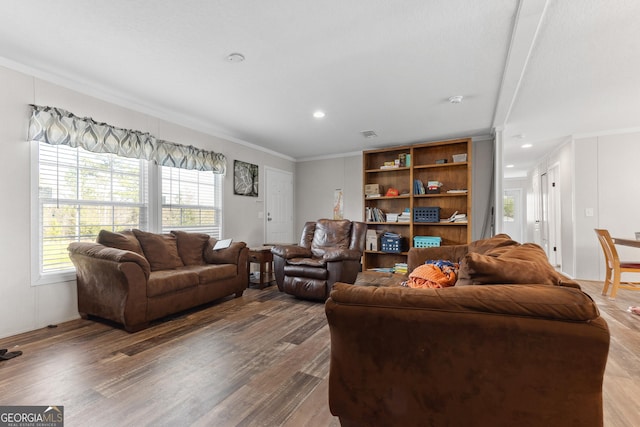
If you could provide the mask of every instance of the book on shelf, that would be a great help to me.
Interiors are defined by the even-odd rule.
[[[452,190],[447,190],[447,193],[452,194],[464,194],[468,193],[468,190],[466,189],[450,189]]]
[[[368,271],[381,272],[394,273],[394,267],[378,267],[374,268],[369,268]]]
[[[368,198],[378,198],[382,196],[380,193],[373,193],[371,194],[365,194],[365,197]]]
[[[410,153],[401,153],[403,154],[399,154],[398,159],[399,159],[399,163],[401,167],[410,167],[411,165],[411,157]]]
[[[415,179],[414,182],[414,195],[421,195],[426,193],[426,191],[424,185],[422,181],[418,179]]]
[[[367,207],[365,211],[366,216],[365,220],[367,221],[365,222],[386,222],[386,216],[384,212],[380,209],[376,207]]]
[[[446,219],[443,219],[439,222],[446,222],[450,223],[451,222],[462,223],[466,223],[467,221],[467,217],[466,213],[458,213],[458,211],[455,211],[450,217]]]
[[[395,263],[394,268],[394,273],[403,274],[409,273],[408,272],[408,264],[406,263]]]

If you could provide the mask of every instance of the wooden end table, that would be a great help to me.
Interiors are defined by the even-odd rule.
[[[249,284],[254,283],[259,284],[259,289],[263,289],[276,278],[273,275],[273,255],[271,251],[272,246],[263,246],[261,247],[249,248],[248,260],[247,265],[247,269],[249,276]],[[251,271],[250,272],[251,263],[258,263],[260,267],[260,276],[259,281],[252,281],[250,277]]]

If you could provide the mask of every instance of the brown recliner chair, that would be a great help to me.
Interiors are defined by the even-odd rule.
[[[279,290],[300,298],[325,301],[328,297],[334,282],[354,283],[361,268],[361,259],[365,246],[366,233],[367,227],[365,223],[346,220],[337,220],[321,219],[316,222],[307,222],[304,227],[299,245],[282,245],[273,247],[275,279]]]

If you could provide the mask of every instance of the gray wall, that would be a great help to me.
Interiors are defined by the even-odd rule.
[[[296,220],[298,237],[304,223],[320,218],[331,218],[333,214],[333,201],[335,189],[342,188],[344,192],[344,218],[361,221],[363,217],[362,182],[362,153],[345,157],[298,162],[296,166]],[[491,180],[493,172],[493,139],[484,139],[477,141],[473,140],[473,156],[472,171],[473,177],[472,204],[472,234],[475,238],[479,238],[484,221],[493,204],[493,199],[491,195],[492,185]]]
[[[640,199],[634,196],[640,191],[640,167],[636,164],[640,154],[640,132],[628,131],[612,131],[601,135],[573,138],[546,157],[530,172],[528,194],[534,209],[529,208],[528,217],[530,225],[536,217],[536,195],[539,190],[537,183],[541,174],[554,165],[558,165],[561,190],[561,224],[562,272],[572,277],[585,280],[603,280],[605,271],[603,255],[594,231],[595,228],[606,228],[615,237],[633,239],[635,232],[640,230]],[[640,253],[637,249],[619,246],[618,251],[621,258],[640,259]],[[530,241],[536,241],[537,232],[529,226],[528,237]]]
[[[223,139],[143,113],[68,89],[4,67],[0,67],[0,116],[0,144],[3,154],[3,166],[0,170],[0,193],[4,200],[0,218],[4,227],[3,238],[0,244],[0,310],[2,317],[0,324],[0,338],[78,317],[76,298],[75,282],[66,282],[48,285],[31,286],[31,246],[37,238],[37,230],[31,228],[31,179],[37,179],[37,173],[31,175],[30,143],[26,139],[31,103],[61,107],[79,116],[88,116],[115,126],[149,132],[160,138],[226,154],[228,170],[224,184],[224,206],[223,235],[255,245],[263,243],[264,221],[257,215],[263,208],[264,186],[264,165],[295,173],[295,164],[292,160]],[[260,198],[233,195],[233,167],[234,158],[260,165]]]
[[[606,228],[615,237],[634,239],[634,233],[640,230],[640,200],[637,196],[640,192],[640,169],[638,162],[640,155],[640,131],[595,136],[575,139],[574,144],[575,179],[575,203],[576,207],[575,224],[577,277],[583,279],[604,280],[604,258],[594,232],[594,228]],[[621,259],[640,260],[640,250],[634,248],[619,246],[618,251]],[[586,208],[593,208],[594,216],[587,216]],[[638,280],[638,276],[628,275],[627,278]]]
[[[294,230],[294,237],[298,240],[305,221],[313,221],[322,218],[333,218],[334,193],[336,189],[343,189],[343,210],[344,218],[361,222],[363,216],[362,209],[362,158],[360,154],[343,157],[317,160],[301,161],[296,164],[296,191],[295,198],[296,226]]]

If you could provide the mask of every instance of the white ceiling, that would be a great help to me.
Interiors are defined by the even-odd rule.
[[[111,0],[103,2],[80,0],[0,0],[0,65],[24,70],[44,79],[219,136],[301,160],[343,154],[372,148],[464,136],[488,136],[498,129],[504,137],[504,162],[516,166],[505,170],[507,177],[521,174],[548,151],[571,136],[640,126],[640,1],[622,0],[323,0]],[[227,61],[226,57],[236,51],[247,57],[241,64]],[[373,129],[379,137],[366,140],[359,132]],[[465,95],[463,104],[448,103],[451,95]],[[321,121],[311,116],[319,108],[327,113]],[[524,143],[534,144],[528,151],[519,147]]]

